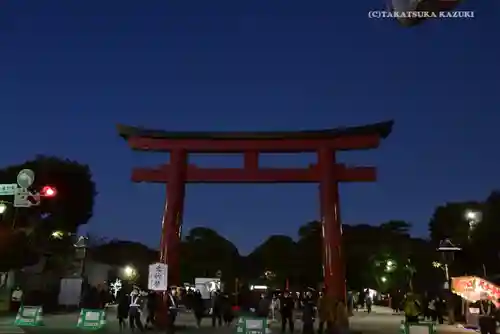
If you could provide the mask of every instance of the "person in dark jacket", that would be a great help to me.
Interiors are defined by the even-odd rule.
[[[303,334],[313,334],[314,332],[315,309],[315,306],[313,301],[311,297],[310,296],[306,296],[303,301],[302,315],[303,327],[303,331],[302,329]]]
[[[117,315],[119,326],[120,333],[123,329],[127,328],[126,327],[126,321],[129,315],[129,296],[123,292],[120,292],[117,297],[117,303],[118,301],[117,310]]]
[[[496,328],[495,311],[496,307],[491,300],[487,299],[487,297],[482,297],[482,299],[479,303],[480,314],[479,319],[480,334],[496,334]]]
[[[270,315],[269,314],[271,304],[271,300],[268,298],[263,294],[262,294],[258,303],[256,313],[257,317],[266,318]]]
[[[146,305],[148,314],[147,315],[145,327],[147,328],[152,327],[154,327],[155,323],[155,316],[157,309],[158,296],[157,295],[154,291],[150,291],[147,296],[147,298]]]
[[[218,290],[213,294],[212,299],[212,327],[216,327],[217,322],[220,328],[221,325],[222,327],[222,297],[220,291]]]
[[[283,296],[282,300],[280,302],[280,309],[282,324],[282,332],[283,334],[286,330],[287,321],[288,323],[291,334],[294,330],[294,326],[293,311],[295,306],[295,302],[294,300],[290,295],[288,291],[286,291]]]
[[[196,290],[193,295],[192,298],[192,306],[191,304],[196,321],[197,327],[200,328],[202,319],[204,314],[204,303],[200,290]]]
[[[231,303],[228,295],[224,294],[222,297],[222,306],[221,313],[222,311],[223,320],[226,326],[230,326],[233,320],[233,312]]]

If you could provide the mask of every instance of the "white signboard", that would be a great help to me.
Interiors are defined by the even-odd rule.
[[[14,197],[14,207],[31,207],[32,203],[28,200],[28,195],[29,197],[30,193],[27,189],[22,188],[18,188],[15,190]]]
[[[14,183],[15,184],[0,184],[0,196],[13,195],[15,194],[15,192],[18,187],[18,185]]]
[[[168,290],[168,265],[161,263],[150,264],[149,268],[148,285],[148,289],[155,291],[164,291]]]
[[[221,282],[219,278],[195,278],[195,288],[200,291],[203,300],[204,299],[211,299],[211,296],[213,292],[217,290],[221,290]]]

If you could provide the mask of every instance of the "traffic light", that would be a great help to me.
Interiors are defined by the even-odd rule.
[[[40,194],[40,196],[45,197],[54,197],[57,195],[57,191],[56,188],[49,186],[44,186],[41,191]]]

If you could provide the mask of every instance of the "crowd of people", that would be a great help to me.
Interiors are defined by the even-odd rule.
[[[209,317],[213,327],[230,326],[238,315],[247,314],[281,323],[281,329],[282,333],[295,331],[296,320],[301,320],[303,334],[314,334],[316,326],[319,334],[324,332],[340,334],[348,332],[349,324],[348,318],[351,312],[360,308],[370,312],[374,302],[370,294],[365,291],[358,293],[349,293],[345,302],[333,299],[322,292],[316,293],[311,291],[300,293],[281,292],[277,291],[262,293],[256,300],[248,299],[243,301],[231,297],[219,290],[213,291],[209,300],[204,300],[200,292],[196,290],[181,290],[173,287],[167,294],[169,303],[168,316],[168,322],[173,327],[180,303],[193,315],[196,321],[196,325],[200,328],[203,317]],[[117,314],[121,331],[127,326],[133,331],[137,330],[142,331],[155,327],[158,299],[156,294],[152,291],[142,291],[137,286],[129,294],[121,290],[117,297]],[[445,301],[439,297],[429,298],[425,295],[422,299],[413,293],[409,292],[400,297],[392,296],[389,303],[395,313],[404,312],[406,322],[415,323],[421,320],[428,320],[443,324],[446,311]],[[484,300],[478,303],[479,315],[479,324],[482,334],[492,334],[496,332],[497,309],[492,301]],[[102,295],[91,289],[84,302],[86,308],[101,308],[104,301]]]
[[[345,304],[341,301],[335,301],[322,293],[316,294],[309,292],[301,294],[293,294],[287,291],[261,294],[259,299],[254,301],[248,300],[240,305],[231,300],[230,296],[220,291],[213,291],[210,300],[204,301],[199,291],[171,289],[168,293],[172,310],[169,310],[169,321],[173,325],[180,303],[185,305],[187,311],[194,315],[197,326],[200,327],[202,319],[206,317],[210,318],[213,327],[224,326],[230,326],[237,315],[245,313],[272,321],[281,322],[281,329],[283,333],[288,330],[293,334],[296,320],[300,319],[302,323],[302,333],[307,334],[313,334],[316,322],[319,333],[327,332],[332,333],[345,333],[348,329],[348,314]],[[142,291],[135,286],[131,293],[120,292],[117,297],[117,315],[121,331],[127,326],[133,331],[137,330],[144,331],[154,327],[158,300],[154,292]]]
[[[285,290],[283,293],[278,292],[267,294],[262,294],[255,308],[255,313],[258,317],[262,317],[281,322],[281,330],[284,334],[287,329],[292,333],[294,332],[295,321],[299,316],[302,323],[302,332],[305,334],[311,334],[315,332],[314,328],[317,322],[318,333],[322,333],[326,330],[329,333],[346,333],[348,330],[348,310],[347,305],[343,302],[329,297],[322,292],[316,293],[309,291],[302,293],[292,294]]]

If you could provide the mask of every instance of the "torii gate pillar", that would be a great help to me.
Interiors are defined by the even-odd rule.
[[[183,150],[176,150],[171,152],[170,157],[171,171],[167,185],[167,196],[162,223],[162,228],[160,246],[160,261],[168,265],[168,283],[172,286],[180,286],[180,243],[185,193],[185,187],[187,167],[187,152]]]
[[[342,260],[341,247],[341,239],[342,231],[339,208],[338,181],[335,176],[335,153],[331,150],[327,148],[321,148],[318,153],[318,163],[320,171],[320,181],[319,185],[320,199],[320,208],[323,239],[323,248],[322,246],[324,284],[328,295],[338,300],[345,300],[346,296],[345,275],[345,264]]]

